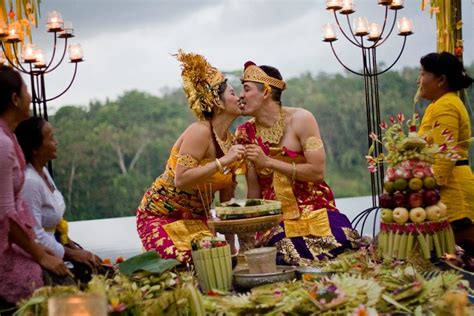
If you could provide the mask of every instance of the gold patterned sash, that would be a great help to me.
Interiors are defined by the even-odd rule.
[[[207,236],[212,237],[213,235],[206,225],[200,220],[179,220],[162,226],[166,232],[174,244],[176,248],[180,251],[187,251],[191,250],[191,241],[196,238],[197,239]]]
[[[281,202],[282,211],[284,220],[295,219],[300,217],[299,207],[293,192],[292,181],[285,175],[274,170],[273,179],[273,185],[275,192],[277,200]]]
[[[301,218],[296,220],[285,220],[284,223],[285,229],[285,233],[287,238],[298,237],[303,237],[311,235],[317,237],[321,237],[333,235],[330,228],[328,216],[326,207],[321,209],[303,214]]]

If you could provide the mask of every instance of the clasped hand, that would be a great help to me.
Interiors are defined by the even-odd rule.
[[[221,158],[221,162],[226,166],[236,161],[243,161],[244,158],[252,162],[258,169],[262,169],[267,167],[269,158],[264,153],[260,146],[254,144],[244,145],[237,144],[232,146],[224,157]]]

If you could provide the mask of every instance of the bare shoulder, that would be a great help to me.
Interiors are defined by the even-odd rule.
[[[184,130],[183,136],[188,137],[190,136],[194,138],[195,137],[208,137],[212,134],[211,133],[209,122],[205,121],[200,121],[192,123],[185,131]]]
[[[301,108],[293,108],[285,107],[289,121],[290,124],[296,127],[305,127],[300,125],[304,124],[317,124],[314,115],[309,111],[305,109]]]

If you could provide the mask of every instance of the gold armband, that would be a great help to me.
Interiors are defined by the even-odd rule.
[[[183,155],[178,155],[177,164],[178,165],[185,166],[183,167],[193,168],[198,166],[198,160],[188,154],[181,154]]]
[[[292,177],[291,175],[292,183],[294,184],[296,180],[296,163],[294,162],[292,162]]]
[[[304,146],[303,147],[304,151],[307,152],[311,151],[315,151],[319,149],[324,147],[323,143],[321,139],[314,136],[310,136],[312,137],[308,137]]]

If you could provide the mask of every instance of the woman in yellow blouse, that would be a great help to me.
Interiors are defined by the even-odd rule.
[[[191,239],[208,235],[212,236],[206,225],[209,208],[215,192],[219,191],[221,202],[229,200],[233,196],[234,182],[234,173],[245,154],[244,145],[234,145],[233,134],[228,131],[233,122],[241,113],[239,106],[239,99],[231,85],[227,83],[223,74],[209,64],[203,56],[179,51],[176,58],[181,62],[182,70],[183,88],[191,108],[199,120],[187,128],[176,141],[172,148],[165,170],[145,193],[137,211],[137,229],[145,250],[155,250],[164,258],[172,258],[184,262],[190,261]]]
[[[461,62],[453,55],[447,52],[431,53],[421,58],[421,68],[418,83],[421,97],[432,101],[424,114],[419,131],[420,135],[430,134],[436,144],[443,144],[456,145],[459,156],[458,161],[452,161],[438,157],[433,167],[437,183],[440,188],[441,201],[447,206],[449,220],[454,230],[456,241],[470,256],[474,255],[474,177],[468,160],[469,144],[471,137],[471,123],[465,106],[459,97],[457,91],[467,88],[472,84],[473,80],[466,72]]]

